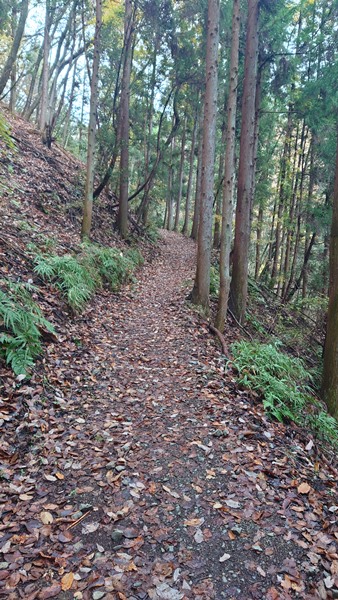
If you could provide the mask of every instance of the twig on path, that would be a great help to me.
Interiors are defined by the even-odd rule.
[[[76,526],[79,522],[80,522],[87,516],[91,513],[91,510],[89,510],[80,517],[75,521],[69,525],[66,529],[67,530],[69,530]]]
[[[209,329],[213,334],[217,336],[221,344],[223,353],[226,357],[226,358],[230,358],[228,356],[228,350],[225,339],[222,333],[215,327],[211,324],[209,322]]]

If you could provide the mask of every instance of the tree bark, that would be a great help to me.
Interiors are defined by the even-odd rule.
[[[199,219],[200,209],[201,179],[202,169],[202,161],[203,139],[203,130],[201,125],[202,121],[200,117],[198,124],[198,153],[197,162],[196,183],[195,196],[194,211],[192,229],[190,237],[194,240],[197,240],[198,236]],[[204,98],[203,101],[204,104]]]
[[[195,117],[192,136],[190,155],[189,164],[189,172],[187,190],[186,194],[185,211],[185,216],[183,228],[182,233],[187,236],[189,228],[189,219],[190,207],[191,195],[193,184],[193,179],[194,163],[195,153],[196,137],[198,120],[197,115]]]
[[[215,142],[217,107],[218,73],[219,20],[220,12],[220,0],[208,0],[208,17],[206,63],[206,79],[204,113],[203,130],[203,143],[201,189],[201,197],[197,257],[197,267],[194,286],[191,297],[194,304],[199,305],[209,314],[210,267],[211,259],[213,202]]]
[[[133,32],[134,25],[133,22],[133,11],[132,0],[125,0],[124,46],[125,48],[121,92],[121,104],[120,109],[121,131],[120,175],[119,198],[119,205],[117,221],[118,229],[122,238],[126,238],[128,234],[128,201],[129,179],[129,116],[130,94],[130,85],[132,58]]]
[[[227,108],[226,148],[224,174],[222,217],[220,256],[220,284],[217,313],[215,324],[217,329],[223,332],[225,327],[229,295],[230,283],[230,262],[231,240],[231,231],[234,189],[235,169],[236,116],[238,77],[239,46],[240,24],[240,0],[234,0],[233,5],[232,32],[231,58],[230,71],[230,87]]]
[[[93,190],[94,182],[95,146],[96,132],[97,110],[98,86],[98,77],[100,57],[100,49],[102,18],[102,0],[96,0],[96,20],[95,27],[94,48],[93,65],[91,83],[90,110],[89,118],[88,133],[87,164],[85,192],[83,207],[83,217],[81,235],[82,239],[88,238],[90,234],[92,221]]]
[[[181,146],[180,164],[179,171],[179,186],[176,207],[175,222],[174,227],[174,231],[178,231],[179,226],[180,212],[182,196],[183,186],[183,179],[184,169],[185,155],[186,133],[186,122],[187,120],[186,117],[184,119]]]
[[[28,13],[28,0],[22,0],[18,25],[16,30],[10,52],[0,75],[0,97],[3,93],[9,79],[11,75],[12,70],[15,64],[24,31]]]
[[[48,95],[49,73],[49,63],[50,43],[51,11],[50,0],[46,0],[46,9],[44,31],[43,54],[42,86],[41,91],[40,108],[38,125],[44,142],[46,141],[47,113],[48,107]]]
[[[243,87],[242,114],[238,184],[233,262],[233,270],[230,291],[230,304],[232,312],[241,324],[244,320],[247,302],[248,286],[248,267],[250,236],[251,197],[252,173],[254,158],[255,101],[257,73],[258,49],[258,30],[259,0],[248,0],[248,15]]]

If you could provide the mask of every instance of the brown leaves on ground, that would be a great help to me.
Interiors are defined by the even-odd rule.
[[[88,600],[188,600],[255,599],[280,600],[336,597],[338,582],[337,526],[337,483],[334,476],[316,457],[305,432],[268,421],[257,401],[238,389],[230,371],[224,374],[224,362],[206,326],[184,301],[191,288],[195,250],[192,242],[174,234],[165,234],[165,244],[155,261],[144,268],[139,283],[125,290],[120,299],[102,291],[82,316],[66,321],[59,332],[62,343],[48,345],[46,358],[29,383],[14,383],[4,370],[4,442],[1,454],[0,597],[30,600],[49,598]]]

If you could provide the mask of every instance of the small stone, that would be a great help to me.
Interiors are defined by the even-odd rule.
[[[119,542],[124,538],[124,535],[122,531],[117,529],[111,533],[111,537],[113,541],[114,542],[118,543]]]
[[[99,600],[105,596],[105,593],[106,592],[97,590],[93,592],[92,596],[93,600]]]
[[[93,507],[92,504],[84,503],[82,503],[81,505],[80,503],[79,510],[83,512],[87,510],[92,508]]]
[[[126,467],[122,465],[117,465],[115,468],[116,471],[120,472],[124,471]]]
[[[84,544],[80,541],[75,544],[74,543],[73,549],[74,547],[75,552],[78,552],[83,548]]]

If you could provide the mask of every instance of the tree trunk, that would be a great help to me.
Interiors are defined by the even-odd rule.
[[[290,104],[288,112],[288,118],[282,157],[281,162],[280,177],[279,194],[278,211],[276,219],[275,242],[271,278],[271,285],[274,286],[277,276],[280,250],[281,224],[285,201],[287,193],[286,190],[288,184],[290,152],[291,138],[293,125],[292,120],[292,105]]]
[[[201,189],[201,199],[198,238],[197,261],[197,267],[194,286],[191,297],[194,304],[199,305],[208,313],[209,309],[210,274],[212,235],[212,220],[214,193],[214,174],[215,140],[217,108],[218,74],[219,19],[220,15],[220,0],[208,0],[208,9],[207,47],[206,52],[206,79],[203,130],[203,143]]]
[[[226,146],[227,122],[227,111],[228,99],[226,95],[223,112],[221,144],[221,149],[219,159],[218,178],[215,201],[216,207],[214,219],[214,225],[213,246],[216,250],[220,247],[221,241],[221,232],[222,210],[222,194],[224,179],[224,169]]]
[[[261,247],[263,220],[264,213],[262,204],[260,204],[259,209],[257,221],[256,238],[256,247],[255,270],[255,278],[256,282],[259,279],[261,263]]]
[[[50,42],[51,12],[50,0],[46,0],[46,9],[44,31],[43,54],[43,61],[42,82],[40,106],[39,119],[38,125],[41,133],[43,142],[45,143],[47,139],[46,137],[48,124],[48,117],[47,113],[48,109],[48,95],[49,73],[49,64]]]
[[[28,13],[28,0],[22,0],[19,20],[14,37],[10,52],[0,75],[0,97],[3,93],[9,79],[11,75],[12,70],[15,64],[20,45],[23,35],[25,27],[27,17]]]
[[[173,227],[173,156],[175,148],[175,138],[173,138],[171,145],[171,150],[170,163],[168,169],[168,181],[167,204],[167,218],[166,227],[170,232]]]
[[[248,267],[250,235],[252,171],[254,159],[255,107],[258,48],[258,28],[259,0],[248,0],[248,17],[245,58],[242,109],[242,123],[241,132],[237,201],[233,264],[233,270],[230,291],[230,303],[232,311],[239,322],[244,322],[247,301],[248,285]]]
[[[179,228],[180,212],[182,196],[183,186],[183,180],[185,157],[186,131],[186,125],[187,117],[184,118],[183,127],[181,147],[180,163],[179,172],[179,186],[176,207],[175,222],[174,226],[174,230],[177,232]]]
[[[128,200],[129,178],[129,115],[130,93],[130,85],[132,58],[133,30],[133,11],[132,0],[125,0],[125,21],[124,26],[125,52],[122,77],[120,118],[121,122],[121,143],[120,166],[120,176],[119,205],[117,221],[119,231],[122,238],[127,237],[128,231]]]
[[[15,112],[16,103],[17,95],[16,78],[17,74],[16,65],[16,60],[13,65],[11,70],[10,81],[10,95],[9,108],[11,113]],[[11,26],[12,38],[14,42],[15,34],[17,27],[17,7],[14,6],[12,9]]]
[[[220,262],[220,285],[217,314],[215,325],[222,333],[225,327],[230,285],[230,262],[231,240],[231,231],[234,189],[235,171],[236,116],[237,98],[238,76],[239,45],[240,23],[240,0],[234,0],[233,5],[232,36],[230,74],[230,86],[227,109],[226,147],[225,160],[222,215]]]
[[[94,47],[93,64],[91,84],[90,109],[88,131],[87,166],[85,192],[83,207],[83,217],[81,235],[82,239],[89,237],[91,229],[92,217],[93,194],[94,178],[95,147],[97,112],[98,84],[98,76],[100,56],[100,45],[102,21],[102,0],[96,0],[96,19],[95,28]]]
[[[193,240],[197,240],[198,236],[199,221],[200,209],[201,181],[202,169],[202,161],[203,139],[203,129],[201,125],[202,121],[203,120],[199,119],[198,128],[198,153],[197,164],[196,183],[195,196],[194,211],[192,229],[191,233],[191,237]],[[204,98],[203,101],[204,104]]]
[[[151,77],[150,84],[150,92],[149,107],[147,113],[146,133],[145,152],[145,173],[147,179],[150,171],[150,162],[151,140],[153,128],[154,106],[155,93],[157,60],[160,38],[157,31],[154,32],[154,45]],[[145,188],[141,203],[138,210],[139,222],[140,220],[145,227],[148,223],[149,206],[150,198],[149,196],[151,187],[151,181],[149,181]]]
[[[182,233],[187,236],[189,227],[189,219],[190,207],[191,195],[193,184],[193,176],[194,164],[195,152],[196,138],[198,119],[196,114],[193,129],[191,145],[189,164],[189,172],[187,190],[186,194],[185,213],[184,225],[183,226]]]

